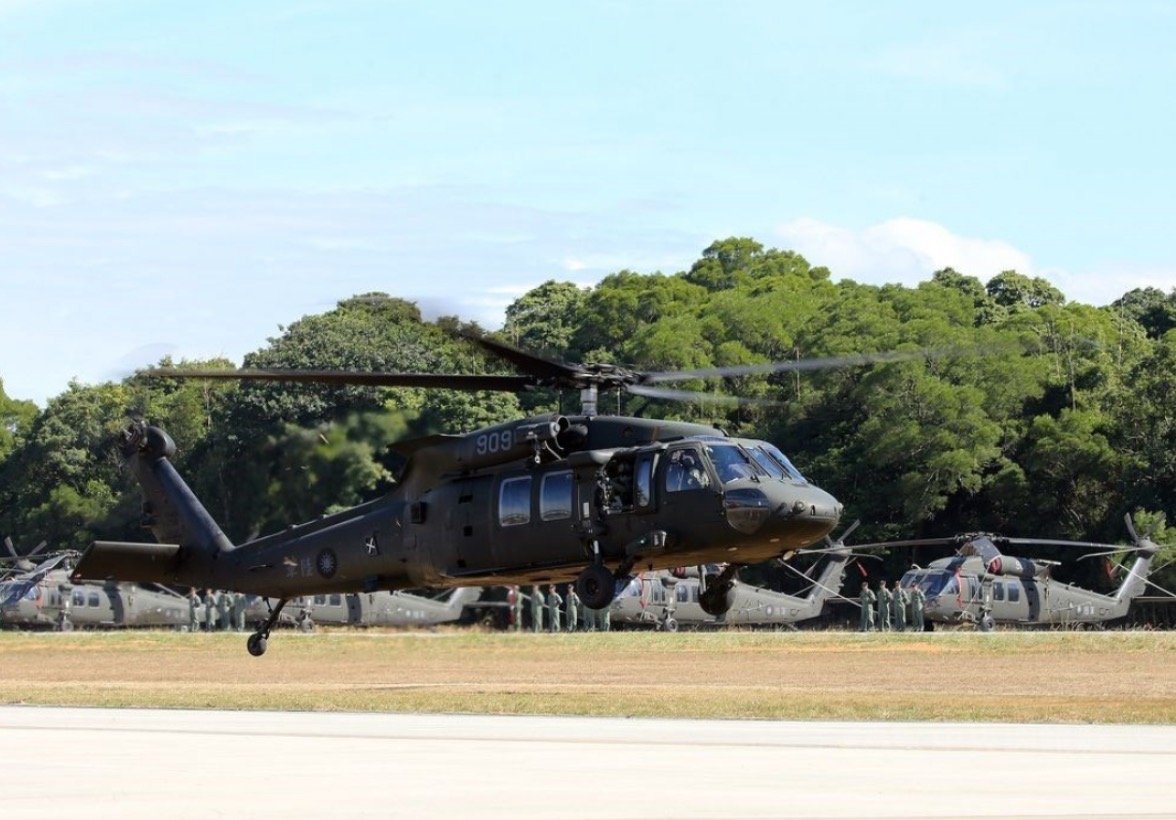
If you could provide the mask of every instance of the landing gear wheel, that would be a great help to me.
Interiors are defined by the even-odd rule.
[[[991,632],[994,628],[994,620],[991,614],[986,613],[978,620],[978,629],[982,632]]]
[[[699,603],[704,612],[713,617],[720,617],[728,612],[734,604],[734,585],[717,583],[713,586],[709,585],[701,595]]]
[[[589,564],[575,580],[575,590],[578,597],[588,609],[599,610],[606,609],[614,600],[616,583],[613,573],[602,564]]]
[[[247,639],[247,650],[253,657],[259,657],[265,653],[267,648],[267,641],[271,630],[277,622],[281,612],[287,602],[287,598],[280,598],[275,608],[271,610],[268,619]]]
[[[252,633],[247,641],[247,648],[249,653],[255,657],[260,657],[266,652],[267,646],[267,637],[260,633]]]
[[[664,631],[673,633],[678,631],[679,625],[675,619],[671,618],[667,618],[662,625]]]

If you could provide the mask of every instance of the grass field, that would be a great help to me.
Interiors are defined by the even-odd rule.
[[[456,630],[428,633],[334,631],[311,635],[280,631],[271,638],[269,653],[258,660],[245,653],[245,635],[120,632],[78,634],[0,632],[0,699],[2,703],[146,707],[800,719],[1176,723],[1176,633],[951,633],[888,635],[823,632],[627,633],[555,635],[503,634]]]

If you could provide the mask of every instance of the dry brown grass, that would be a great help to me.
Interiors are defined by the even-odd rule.
[[[246,655],[243,635],[191,635],[170,633],[0,634],[0,702],[74,705],[693,717],[1176,723],[1176,633],[952,633],[928,635],[866,635],[835,633],[623,633],[563,635],[495,634],[457,631],[425,634],[340,631],[309,636],[283,632],[271,638],[269,654],[259,660]]]

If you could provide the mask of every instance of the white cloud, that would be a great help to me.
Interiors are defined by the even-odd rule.
[[[783,224],[775,230],[782,246],[800,252],[811,264],[827,266],[836,278],[847,278],[870,284],[896,282],[910,286],[929,279],[935,271],[948,267],[985,281],[1005,270],[1013,270],[1029,276],[1041,276],[1059,288],[1069,300],[1094,305],[1107,305],[1134,288],[1155,287],[1168,292],[1176,287],[1176,270],[1134,269],[1127,266],[1083,272],[1038,267],[1027,253],[1000,239],[986,239],[957,235],[939,223],[906,217],[899,217],[859,230],[834,225],[810,218],[800,218]]]
[[[1002,240],[966,237],[955,234],[939,223],[906,217],[898,217],[858,231],[806,217],[788,222],[776,228],[776,234],[784,240],[784,245],[800,252],[814,264],[827,266],[835,275],[869,283],[898,282],[909,285],[928,279],[934,271],[948,267],[984,280],[1010,268],[1026,275],[1037,275],[1030,256]]]

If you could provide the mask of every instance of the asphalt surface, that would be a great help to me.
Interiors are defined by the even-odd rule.
[[[800,817],[1176,817],[1176,726],[745,722],[570,718],[0,707],[0,747],[6,760],[2,811],[9,817],[363,817],[593,818]]]

